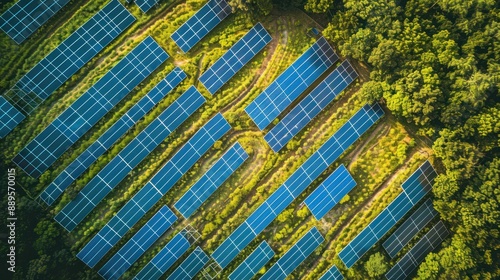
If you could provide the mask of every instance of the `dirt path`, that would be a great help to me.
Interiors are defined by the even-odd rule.
[[[278,45],[278,40],[272,40],[268,47],[269,53],[263,61],[260,68],[257,71],[252,81],[248,87],[234,100],[221,109],[222,113],[226,112],[241,101],[249,92],[255,85],[267,67],[273,56],[275,52]],[[276,31],[273,35],[273,37],[279,36],[279,32],[278,27],[275,21],[274,26]],[[287,36],[287,33],[283,32],[283,36]]]

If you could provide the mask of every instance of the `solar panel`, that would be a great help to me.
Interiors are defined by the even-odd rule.
[[[411,239],[429,223],[432,219],[438,215],[437,211],[433,207],[431,199],[428,199],[390,236],[383,244],[384,249],[385,249],[391,258],[394,258],[401,249],[408,244]]]
[[[158,279],[188,250],[191,244],[188,239],[184,236],[183,232],[180,232],[174,236],[153,258],[133,279],[136,280],[154,280]]]
[[[199,80],[211,94],[214,94],[231,78],[273,39],[270,35],[262,25],[263,24],[258,23],[236,43],[209,68],[200,76]]]
[[[203,202],[211,196],[223,182],[225,182],[248,157],[248,155],[240,144],[237,142],[217,161],[210,168],[186,193],[175,203],[174,207],[187,219],[201,206]]]
[[[266,279],[273,280],[284,279],[290,274],[324,241],[323,237],[316,227],[313,227],[286,252],[260,279],[264,280]]]
[[[158,4],[159,0],[135,0],[135,4],[140,8],[143,13],[145,13],[149,11],[152,7]]]
[[[129,11],[117,0],[113,0],[73,33],[22,77],[8,93],[14,95],[9,98],[15,106],[28,115],[44,100],[48,97],[84,65],[136,20]]]
[[[256,275],[256,274],[264,265],[270,261],[275,254],[271,247],[270,247],[266,241],[262,241],[258,247],[229,275],[229,280],[249,280]]]
[[[72,145],[79,139],[133,89],[167,59],[168,55],[151,37],[147,37],[115,66],[110,70],[51,123],[22,150],[14,157],[13,161],[28,174],[33,177],[38,177],[46,170]]]
[[[197,273],[201,271],[204,266],[209,260],[209,258],[203,250],[199,247],[197,247],[175,270],[167,279],[170,280],[170,279],[175,280],[191,279],[195,277]]]
[[[18,44],[20,44],[30,36],[64,6],[70,1],[68,0],[46,0],[42,1],[28,0],[21,0],[17,2],[0,16],[0,28],[13,40]]]
[[[320,280],[343,280],[344,278],[340,271],[338,269],[334,264],[330,269],[325,272],[321,277]]]
[[[415,270],[430,252],[438,247],[442,242],[449,234],[449,233],[442,221],[440,221],[432,227],[430,231],[423,236],[417,243],[414,247],[413,247],[401,258],[399,262],[394,265],[385,276],[390,280],[407,279]]]
[[[186,53],[231,13],[231,6],[224,0],[211,0],[206,4],[174,32],[171,37],[183,52]]]
[[[282,112],[323,73],[339,59],[328,42],[322,37],[306,51],[272,83],[251,103],[245,109],[246,113],[250,116],[259,129],[263,130]]]
[[[218,114],[208,122],[199,130],[188,141],[152,178],[145,186],[138,191],[98,233],[76,256],[91,267],[93,267],[125,233],[141,219],[145,213],[154,206],[182,176],[186,172],[195,164],[208,149],[231,128],[222,115]]]
[[[280,150],[316,116],[344,90],[349,85],[355,80],[358,76],[354,69],[351,65],[348,60],[345,60],[315,88],[276,125],[263,137],[276,153]]]
[[[64,191],[68,187],[82,174],[103,154],[113,145],[138,121],[142,118],[175,87],[188,76],[179,68],[177,67],[172,71],[130,109],[79,156],[61,172],[57,178],[40,194],[40,198],[50,206]]]
[[[371,105],[366,105],[357,112],[314,153],[262,204],[215,250],[212,256],[222,269],[227,266],[236,256],[241,251],[281,213],[291,202],[305,190],[310,183],[314,180],[365,132],[383,115],[383,109],[377,104]]]
[[[24,120],[25,116],[4,98],[5,97],[0,96],[0,138],[4,138],[12,130],[23,120]]]
[[[163,206],[139,231],[114,255],[111,258],[98,272],[104,279],[119,279],[139,258],[147,250],[166,232],[177,219],[175,215],[167,206]]]
[[[340,258],[348,268],[352,267],[375,243],[379,240],[401,219],[409,212],[411,208],[415,205],[431,190],[434,179],[437,175],[435,171],[430,172],[429,169],[433,169],[430,163],[426,162],[417,169],[402,185],[409,186],[399,195],[365,228],[338,254]],[[415,176],[415,174],[424,174],[424,170],[432,177],[427,177],[425,181],[419,181],[420,176]]]
[[[328,212],[351,190],[356,186],[356,183],[344,165],[341,165],[326,179],[306,198],[304,202],[316,219],[319,220]]]
[[[67,204],[55,218],[62,225],[69,231],[73,230],[80,221],[113,189],[147,156],[173,131],[181,124],[206,101],[197,90],[191,87],[146,128],[140,133],[103,168],[82,190],[73,201]]]

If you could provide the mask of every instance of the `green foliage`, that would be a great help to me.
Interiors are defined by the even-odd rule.
[[[388,268],[387,263],[383,255],[379,252],[377,252],[369,257],[368,261],[365,264],[365,269],[370,277],[378,277],[382,275],[386,272]]]

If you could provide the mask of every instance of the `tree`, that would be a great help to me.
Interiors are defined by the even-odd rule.
[[[379,252],[376,253],[370,256],[369,260],[365,263],[365,269],[370,277],[377,277],[383,275],[387,270],[387,263],[385,260],[384,256]]]

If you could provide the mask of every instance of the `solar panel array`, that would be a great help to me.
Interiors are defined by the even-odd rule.
[[[191,245],[189,241],[185,236],[183,232],[179,232],[155,255],[151,261],[147,263],[144,267],[133,279],[136,280],[154,280],[158,279],[188,250]]]
[[[10,103],[4,97],[0,96],[0,138],[4,138],[11,131],[23,120],[24,120],[25,116]]]
[[[344,165],[341,165],[326,179],[306,198],[304,202],[316,219],[319,220],[328,212],[351,190],[356,186],[356,183]]]
[[[20,44],[30,36],[64,6],[70,1],[68,0],[46,0],[42,1],[28,0],[21,0],[17,2],[0,16],[0,28],[12,39],[18,44]]]
[[[215,250],[212,256],[217,263],[223,268],[227,266],[236,256],[245,247],[277,217],[291,202],[305,190],[310,183],[314,180],[365,132],[380,118],[383,116],[383,109],[377,104],[371,105],[365,105],[314,153],[262,204]]]
[[[173,131],[179,126],[205,102],[205,98],[193,87],[190,88],[139,134],[104,167],[82,190],[75,199],[69,203],[56,215],[55,219],[69,231],[73,230],[111,190],[115,188],[128,174],[132,170],[148,155]]]
[[[183,52],[186,53],[231,13],[231,6],[224,0],[211,0],[206,4],[174,32],[171,37]]]
[[[403,192],[399,195],[365,228],[338,254],[340,258],[348,268],[352,267],[375,243],[379,240],[415,205],[431,190],[434,179],[437,175],[435,171],[429,162],[425,162],[403,183],[404,187]]]
[[[231,128],[222,115],[218,114],[204,125],[201,129],[191,137],[188,141],[152,178],[145,186],[138,191],[98,233],[76,256],[91,267],[93,267],[125,233],[141,219],[145,213],[150,210],[182,176],[186,172],[193,166],[210,147]]]
[[[338,269],[334,264],[330,269],[325,272],[321,277],[320,280],[343,280],[344,278],[340,271]]]
[[[167,206],[163,206],[142,228],[138,230],[136,234],[114,255],[111,258],[98,272],[104,279],[119,279],[139,258],[155,242],[166,232],[177,219],[175,215]]]
[[[10,98],[14,105],[27,114],[31,113],[40,103],[48,97],[84,65],[136,20],[129,11],[117,0],[112,1],[74,32],[57,47],[36,65],[16,83],[12,90],[15,96]]]
[[[349,85],[359,76],[349,62],[346,60],[330,74],[302,100],[275,126],[263,137],[276,153],[280,150],[316,116],[344,90]]]
[[[177,67],[172,71],[130,109],[92,144],[70,164],[66,167],[52,183],[40,194],[40,198],[50,206],[64,191],[68,187],[82,174],[103,154],[134,125],[142,118],[175,87],[188,76],[179,68]]]
[[[135,4],[140,8],[143,13],[145,13],[149,11],[152,7],[158,4],[159,0],[134,0]]]
[[[134,88],[166,60],[169,56],[151,37],[147,37],[117,64],[61,114],[43,131],[12,159],[21,168],[32,177],[38,177],[52,164],[72,145],[79,139]]]
[[[196,275],[205,265],[209,260],[209,258],[203,250],[198,246],[174,271],[167,279],[170,280],[193,279]]]
[[[306,51],[272,83],[251,103],[245,109],[246,112],[261,130],[265,128],[282,112],[323,73],[339,59],[328,42],[322,37]]]
[[[273,280],[284,279],[291,273],[324,241],[323,237],[316,227],[313,227],[286,252],[260,279],[266,279]]]
[[[407,279],[415,270],[419,265],[432,250],[436,249],[449,234],[449,233],[442,221],[440,221],[432,227],[430,231],[425,234],[417,243],[414,247],[413,247],[401,258],[399,262],[390,269],[385,275],[387,279],[392,280]]]
[[[256,274],[264,265],[270,261],[275,254],[272,249],[266,241],[262,241],[258,247],[229,275],[229,280],[249,280],[256,275]]]
[[[216,161],[204,175],[173,205],[187,220],[202,204],[206,200],[215,192],[220,185],[228,179],[230,175],[234,173],[237,168],[248,158],[248,155],[240,144],[237,141],[220,159]]]
[[[220,58],[201,75],[199,79],[202,84],[206,87],[211,94],[214,94],[231,78],[273,39],[270,35],[262,25],[263,24],[258,23],[236,43]]]
[[[428,199],[395,231],[383,244],[384,249],[385,249],[391,258],[394,258],[398,252],[408,244],[410,240],[428,224],[432,219],[438,215],[437,211],[433,207],[432,200]]]

